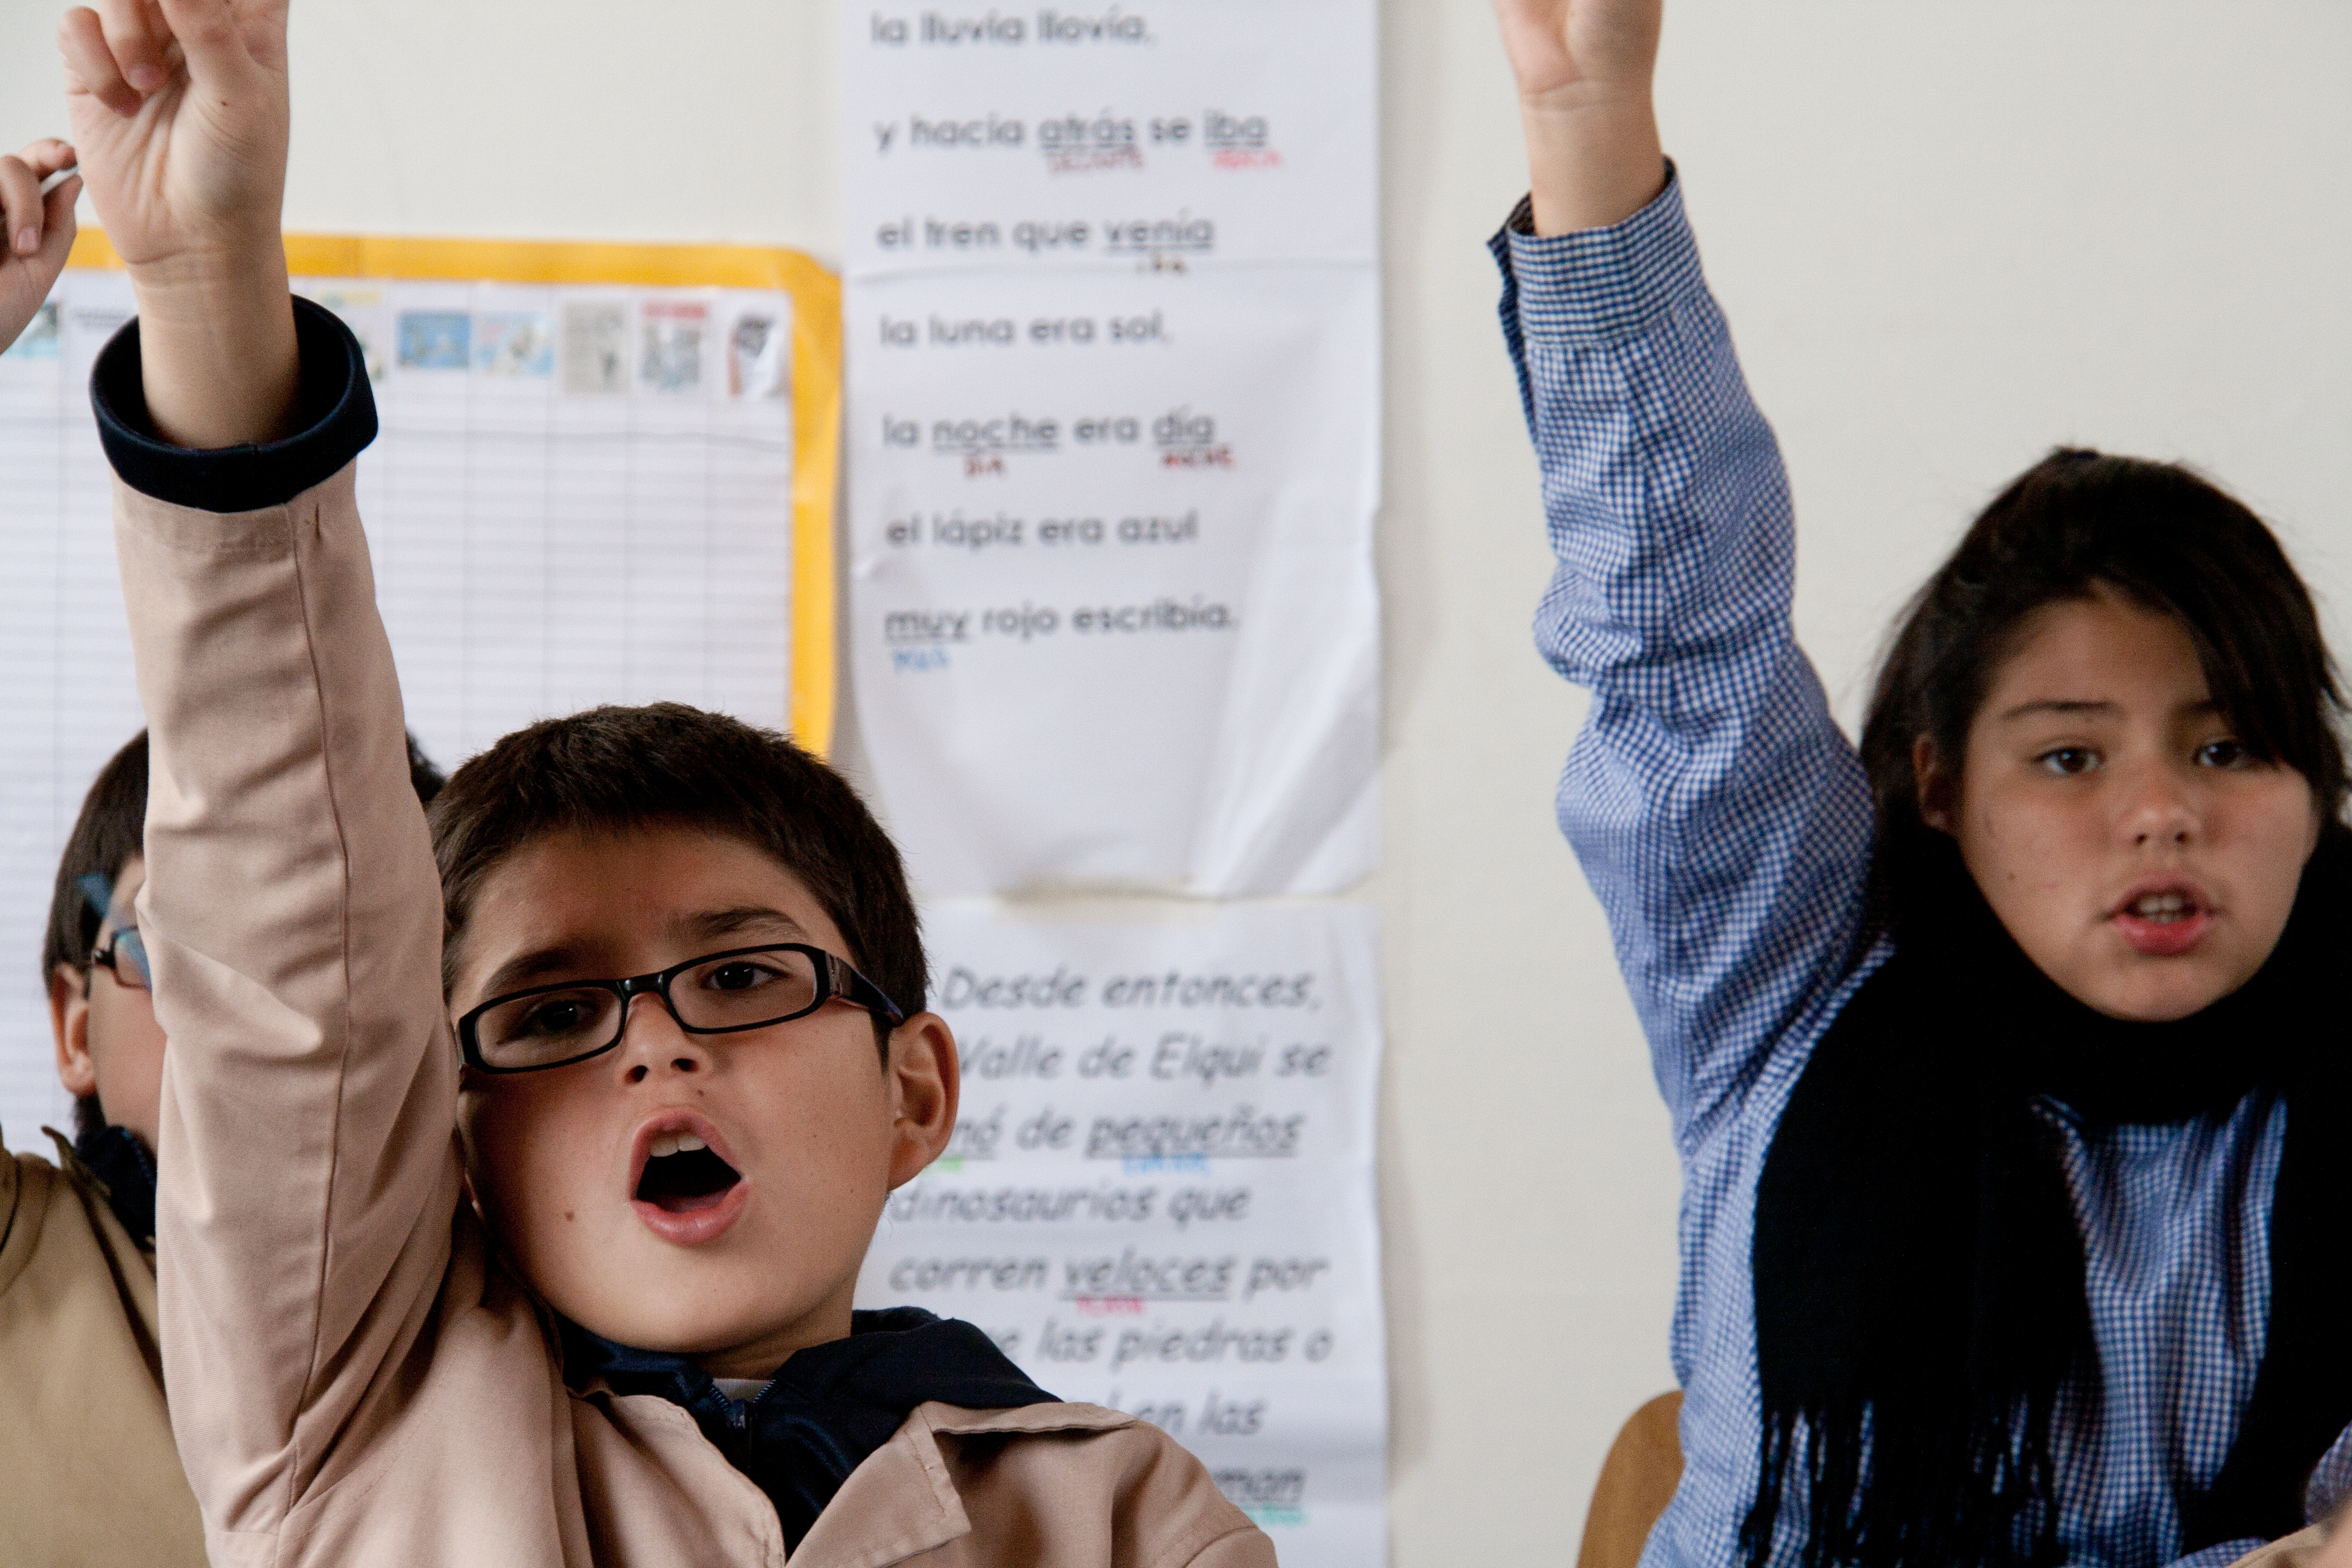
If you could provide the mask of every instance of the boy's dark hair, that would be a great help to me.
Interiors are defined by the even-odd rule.
[[[86,975],[109,900],[95,892],[100,885],[110,891],[127,863],[142,855],[150,773],[148,732],[142,729],[107,762],[88,791],[58,864],[40,961],[44,992],[61,965]],[[411,734],[407,739],[411,781],[420,801],[428,806],[446,781]],[[94,1095],[82,1098],[76,1106],[77,1131],[90,1133],[105,1126],[103,1109]]]
[[[927,973],[917,915],[898,850],[852,787],[829,766],[781,734],[678,703],[639,707],[603,706],[514,731],[459,767],[429,814],[445,900],[444,984],[455,985],[455,958],[476,898],[490,872],[508,857],[551,831],[626,831],[649,826],[688,825],[742,842],[766,854],[803,882],[840,931],[850,950],[845,956],[910,1016],[927,1005]],[[886,1064],[889,1021],[877,1013],[874,1023]]]
[[[142,853],[149,774],[148,736],[143,728],[102,767],[86,795],[58,864],[41,958],[44,990],[60,965],[86,971],[106,910],[106,902],[91,895],[96,877],[110,889],[126,864]]]
[[[2309,592],[2267,527],[2245,506],[2184,467],[2062,447],[2022,474],[1984,510],[1948,560],[1909,603],[1886,652],[1864,727],[1861,752],[1874,796],[1879,844],[1873,885],[1882,920],[1900,920],[1904,889],[1924,847],[1941,838],[1921,818],[1913,743],[1926,734],[1948,769],[1965,755],[1967,735],[1994,676],[2029,615],[2051,603],[2086,600],[2102,589],[2178,624],[2193,643],[2211,696],[2252,755],[2302,773],[2326,822],[2339,821],[2347,793],[2346,761],[2336,726],[2345,702]]]

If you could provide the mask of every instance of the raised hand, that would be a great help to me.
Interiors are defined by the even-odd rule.
[[[101,0],[66,14],[59,32],[76,142],[94,206],[138,293],[147,411],[160,436],[187,447],[217,447],[269,438],[291,411],[299,367],[279,228],[289,123],[285,0]]]
[[[64,265],[76,235],[74,206],[82,187],[78,176],[69,177],[44,198],[38,187],[47,176],[76,163],[75,150],[64,142],[49,139],[32,143],[15,156],[0,157],[0,350],[5,350],[21,333],[47,297]]]
[[[1611,225],[1636,213],[1663,188],[1664,164],[1651,94],[1664,0],[1495,0],[1496,15],[1517,86],[1529,155],[1535,224],[1539,235]]]

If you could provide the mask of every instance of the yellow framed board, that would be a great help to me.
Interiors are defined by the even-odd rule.
[[[285,237],[289,270],[298,277],[384,280],[603,285],[636,288],[723,288],[782,291],[793,302],[790,369],[793,432],[790,728],[801,743],[822,754],[830,750],[836,702],[834,510],[838,463],[842,353],[839,281],[811,257],[790,249],[713,245],[650,245],[293,234]],[[119,268],[121,262],[102,231],[84,230],[77,239],[68,266],[86,268]]]

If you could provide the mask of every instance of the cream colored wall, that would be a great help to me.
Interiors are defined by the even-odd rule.
[[[1882,627],[1976,504],[2053,442],[2083,442],[2200,463],[2273,519],[2331,605],[2352,604],[2352,319],[2343,296],[2352,242],[2352,11],[2333,0],[1979,0],[1935,6],[1855,0],[1675,0],[1665,45],[1661,108],[1717,288],[1788,454],[1802,520],[1798,626],[1849,721]],[[1537,661],[1527,624],[1547,570],[1532,465],[1493,319],[1494,276],[1481,244],[1524,183],[1507,75],[1478,0],[1384,0],[1389,460],[1381,551],[1389,616],[1388,868],[1368,891],[1385,910],[1391,1054],[1382,1151],[1393,1393],[1394,1558],[1399,1564],[1554,1564],[1568,1558],[1607,1438],[1636,1402],[1664,1386],[1677,1175],[1602,921],[1549,822],[1550,783],[1582,703]],[[816,0],[299,1],[295,16],[299,121],[288,221],[310,229],[737,240],[839,252],[830,6]],[[47,0],[0,0],[0,145],[58,123]]]

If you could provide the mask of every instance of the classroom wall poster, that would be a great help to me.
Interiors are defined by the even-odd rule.
[[[1129,1411],[1157,1423],[1201,1457],[1222,1489],[1269,1532],[1286,1568],[1358,1568],[1385,1561],[1385,1349],[1372,1161],[1381,1039],[1374,919],[1350,904],[1224,905],[1180,922],[1069,911],[1019,911],[975,901],[926,910],[936,1007],[957,1032],[962,1075],[961,1115],[947,1156],[890,1198],[859,1284],[861,1306],[913,1303],[978,1324],[1049,1393]]]
[[[1378,500],[1379,353],[1373,11],[1366,0],[1184,0],[1106,13],[990,11],[983,16],[844,5],[850,647],[864,733],[894,823],[919,882],[935,895],[1107,887],[1213,895],[1339,891],[1377,862],[1378,616],[1370,534]]]
[[[382,433],[359,461],[358,491],[412,731],[445,769],[523,723],[604,701],[684,700],[793,731],[822,751],[830,741],[835,685],[832,532],[838,414],[838,292],[835,280],[798,253],[731,247],[577,246],[289,236],[296,289],[336,311],[360,338],[374,384]],[[0,952],[16,954],[16,1005],[0,1011],[0,1131],[13,1149],[44,1149],[43,1123],[70,1130],[71,1105],[56,1080],[37,963],[58,857],[96,770],[142,726],[114,556],[110,475],[86,394],[94,355],[134,308],[102,234],[88,231],[36,323],[0,360],[0,467],[10,476],[0,546],[0,660],[14,690],[16,720],[0,737]]]

